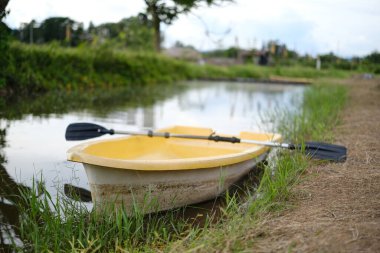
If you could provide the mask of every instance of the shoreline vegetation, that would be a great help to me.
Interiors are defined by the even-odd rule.
[[[126,87],[133,89],[146,85],[167,84],[182,80],[230,80],[245,81],[259,80],[278,82],[299,82],[303,83],[320,78],[345,78],[354,73],[349,71],[330,69],[317,70],[313,68],[300,66],[282,67],[276,66],[264,67],[251,64],[228,66],[203,65],[182,61],[152,52],[134,52],[123,50],[114,50],[107,48],[94,49],[89,47],[65,48],[53,43],[46,45],[28,45],[17,42],[13,42],[9,44],[6,67],[3,72],[5,82],[0,88],[0,93],[9,96],[16,94],[42,93],[53,90],[80,91],[99,88]]]
[[[244,194],[240,195],[227,191],[222,197],[225,203],[220,209],[220,214],[217,220],[212,214],[205,217],[202,226],[196,223],[194,219],[185,219],[183,208],[159,214],[143,215],[137,211],[134,216],[127,216],[123,210],[117,211],[107,215],[90,212],[78,202],[68,200],[62,196],[53,197],[36,181],[32,188],[27,191],[23,190],[18,205],[20,212],[20,226],[15,228],[23,244],[13,242],[14,250],[41,252],[47,251],[60,252],[66,251],[113,252],[146,252],[223,251],[240,251],[253,246],[254,241],[249,239],[255,227],[261,219],[265,219],[268,213],[277,212],[288,208],[287,203],[292,193],[292,187],[301,180],[301,176],[305,169],[315,161],[310,160],[300,153],[282,149],[268,164],[264,164],[259,185],[251,185],[243,188]],[[347,90],[344,86],[335,85],[330,81],[311,86],[304,94],[302,107],[299,113],[282,111],[272,116],[276,123],[276,130],[284,135],[285,139],[294,140],[300,143],[311,138],[316,141],[333,140],[332,128],[338,124],[340,111],[344,107],[347,95]]]

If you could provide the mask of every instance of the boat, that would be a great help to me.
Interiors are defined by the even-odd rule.
[[[215,198],[243,177],[259,163],[265,160],[270,149],[266,146],[254,144],[218,142],[209,140],[153,137],[145,136],[128,136],[99,140],[80,144],[68,150],[67,155],[69,161],[83,163],[87,175],[92,198],[96,209],[101,210],[110,205],[117,208],[124,207],[128,214],[136,212],[148,213],[171,209],[198,203]],[[186,134],[208,136],[214,134],[213,129],[181,126],[175,126],[159,130],[156,132],[169,132],[173,134]],[[241,132],[239,137],[242,139],[264,141],[281,141],[280,134]]]

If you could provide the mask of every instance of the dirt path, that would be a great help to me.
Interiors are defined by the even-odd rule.
[[[312,167],[307,171],[303,182],[294,189],[295,196],[291,203],[296,206],[276,217],[270,217],[260,225],[260,231],[255,231],[253,237],[256,242],[252,251],[257,252],[380,252],[380,80],[367,80],[353,79],[344,83],[350,87],[349,101],[343,116],[343,123],[336,131],[337,142],[348,147],[348,160],[343,164],[328,164]]]

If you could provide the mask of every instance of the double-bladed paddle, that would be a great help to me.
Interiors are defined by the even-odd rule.
[[[150,131],[144,132],[122,131],[111,130],[99,125],[90,123],[72,123],[67,127],[65,135],[66,140],[75,141],[80,140],[84,140],[93,138],[108,134],[112,135],[115,134],[136,135],[153,137],[176,138],[198,139],[235,143],[244,143],[262,145],[266,146],[286,148],[292,150],[301,150],[313,158],[338,162],[342,162],[346,161],[347,151],[346,147],[338,145],[319,142],[306,142],[302,144],[281,143],[275,142],[250,140],[246,140],[235,137],[225,137],[212,134],[213,135],[208,136],[177,134],[165,132],[156,132]]]

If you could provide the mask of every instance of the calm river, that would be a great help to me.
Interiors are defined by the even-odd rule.
[[[0,223],[0,229],[7,224],[13,207],[12,200],[7,197],[18,184],[30,186],[33,178],[43,179],[47,188],[54,196],[58,190],[62,189],[63,184],[68,183],[88,189],[87,179],[82,165],[66,161],[66,150],[79,142],[69,142],[65,140],[64,135],[67,125],[74,122],[90,122],[120,130],[132,130],[155,129],[175,125],[186,125],[212,128],[219,133],[228,133],[237,134],[241,131],[272,131],[269,121],[263,121],[268,115],[283,108],[296,109],[300,100],[293,98],[302,97],[304,86],[294,85],[260,84],[228,82],[196,82],[181,83],[163,88],[158,87],[150,88],[143,92],[136,91],[132,96],[129,91],[118,90],[114,92],[102,91],[95,94],[82,91],[88,95],[74,95],[56,94],[52,96],[37,97],[26,101],[9,102],[0,116],[0,128],[2,132],[0,147]],[[100,138],[114,138],[109,135]],[[5,240],[0,232],[0,240]]]

